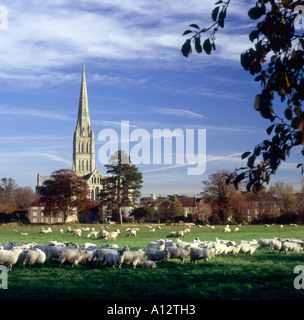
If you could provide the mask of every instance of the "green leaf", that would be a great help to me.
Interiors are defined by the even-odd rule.
[[[202,52],[202,48],[201,44],[200,37],[196,37],[195,40],[195,48],[197,52],[197,53],[201,53]]]
[[[260,7],[254,7],[252,8],[248,11],[248,15],[250,18],[255,20],[260,18],[261,16],[265,14],[265,6],[264,4]]]
[[[292,108],[290,105],[285,111],[284,113],[287,120],[291,121],[292,119]]]
[[[183,36],[189,34],[193,32],[194,31],[188,30],[186,30],[183,34]]]
[[[185,45],[183,45],[181,50],[183,55],[186,57],[188,57],[190,53],[192,53],[191,43],[191,39],[189,39],[183,44]]]
[[[270,135],[275,125],[274,123],[273,125],[272,125],[266,129],[267,134]]]
[[[203,44],[203,48],[204,50],[207,54],[211,54],[212,46],[209,38],[205,40]]]
[[[218,12],[219,14],[219,9],[220,7],[219,6],[217,7],[212,11],[212,15],[210,16],[212,16],[212,20],[215,21],[217,20]]]
[[[248,156],[251,152],[249,150],[248,152],[244,152],[242,155],[242,159],[244,159],[248,157]]]
[[[190,27],[195,28],[199,30],[201,28],[196,24],[191,24]]]
[[[252,156],[248,158],[247,165],[248,167],[252,169],[254,167],[254,163],[256,159],[256,157],[257,156],[253,155]]]
[[[252,31],[249,35],[249,38],[252,43],[254,40],[258,38],[260,31],[261,30],[256,30]]]

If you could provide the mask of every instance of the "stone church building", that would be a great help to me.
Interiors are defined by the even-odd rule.
[[[103,182],[103,177],[102,175],[96,166],[95,157],[95,144],[94,133],[91,127],[88,102],[85,72],[85,66],[83,65],[82,81],[81,84],[77,122],[73,140],[73,165],[72,169],[80,176],[81,176],[87,181],[90,191],[91,200],[98,200],[98,195],[102,188]]]
[[[88,100],[85,71],[85,65],[83,65],[82,79],[81,83],[79,103],[77,122],[73,139],[73,163],[72,170],[76,172],[78,176],[82,176],[87,181],[90,192],[90,198],[93,200],[98,200],[98,195],[103,187],[103,177],[102,175],[96,166],[95,155],[95,144],[94,133],[91,126],[89,111]],[[42,185],[45,180],[51,178],[48,176],[41,176],[38,172],[37,179],[37,186],[36,191]]]

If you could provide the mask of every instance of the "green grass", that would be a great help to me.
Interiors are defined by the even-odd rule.
[[[204,299],[221,300],[233,300],[304,299],[304,289],[296,290],[293,286],[293,281],[296,276],[293,272],[295,266],[303,264],[304,258],[302,253],[297,254],[270,252],[267,247],[256,251],[253,257],[240,253],[236,258],[230,255],[226,257],[218,256],[213,258],[206,264],[201,260],[195,265],[191,265],[188,257],[182,266],[179,260],[172,259],[166,264],[158,262],[158,268],[153,270],[139,269],[134,269],[130,266],[123,265],[121,269],[103,268],[99,269],[81,265],[76,268],[66,265],[63,269],[59,269],[57,261],[47,262],[41,267],[25,267],[16,264],[8,276],[8,290],[0,289],[0,299],[28,300],[71,299],[130,300],[200,300]],[[120,246],[128,243],[133,251],[145,247],[149,241],[165,238],[169,231],[184,230],[186,226],[165,226],[153,233],[144,225],[139,225],[139,231],[136,238],[126,238],[124,232],[126,226],[109,227],[113,229],[118,228],[122,231],[118,239],[112,242],[85,237],[89,233],[85,230],[80,238],[75,238],[70,233],[59,234],[59,228],[66,230],[67,226],[52,226],[53,232],[46,235],[38,235],[40,226],[21,227],[13,226],[0,229],[0,243],[5,243],[9,241],[47,243],[52,240],[63,241],[73,241],[79,244],[90,242],[100,245],[106,243],[115,243]],[[277,226],[266,227],[255,225],[241,227],[239,232],[223,233],[223,226],[215,226],[214,230],[204,226],[200,228],[193,226],[190,234],[185,235],[184,241],[192,241],[196,236],[203,240],[213,240],[218,237],[235,241],[257,239],[261,237],[269,238],[275,235],[279,237],[286,237],[295,236],[300,239],[304,238],[304,225],[294,228],[287,225],[282,229]],[[96,230],[100,230],[101,225],[94,225]],[[20,232],[26,232],[29,236],[23,236]]]

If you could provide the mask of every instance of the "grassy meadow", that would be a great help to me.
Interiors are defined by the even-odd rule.
[[[57,261],[48,261],[42,266],[26,267],[16,264],[8,275],[8,289],[0,289],[0,300],[10,299],[17,300],[62,300],[80,299],[117,300],[210,300],[266,300],[271,299],[296,300],[304,298],[304,289],[296,290],[293,285],[294,278],[298,275],[293,272],[296,265],[304,265],[304,256],[301,252],[296,254],[272,252],[267,247],[256,250],[253,257],[241,253],[236,257],[231,255],[214,257],[206,264],[203,260],[197,261],[197,265],[192,265],[188,257],[183,266],[178,259],[170,259],[168,263],[157,262],[158,269],[133,269],[132,266],[123,265],[121,269],[109,268],[94,268],[83,265],[73,269],[69,264],[60,269]],[[163,228],[152,233],[146,225],[136,225],[140,230],[135,238],[126,238],[124,230],[131,225],[110,226],[110,230],[119,228],[121,233],[117,240],[111,242],[104,240],[86,237],[89,231],[83,231],[82,236],[76,238],[70,233],[59,234],[59,229],[67,230],[67,226],[51,226],[54,232],[44,235],[38,234],[40,226],[11,226],[0,227],[0,243],[5,243],[9,241],[24,242],[36,242],[40,244],[45,244],[52,240],[74,242],[81,244],[88,242],[100,245],[106,243],[115,243],[120,246],[127,244],[134,250],[145,247],[148,242],[166,238],[166,234],[170,231],[184,230],[186,226],[177,225],[173,226],[160,226]],[[205,226],[200,227],[192,226],[191,233],[185,235],[184,241],[191,241],[197,236],[201,241],[208,240],[213,240],[217,237],[222,239],[236,241],[263,238],[296,236],[299,240],[304,238],[304,226],[293,227],[286,225],[281,229],[277,224],[267,228],[262,225],[242,225],[239,232],[223,233],[224,226],[217,225],[213,230]],[[73,227],[93,227],[97,230],[101,230],[101,225],[77,225]],[[29,235],[21,235],[22,231]]]

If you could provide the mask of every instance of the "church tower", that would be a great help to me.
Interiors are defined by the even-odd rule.
[[[82,77],[77,122],[73,140],[73,169],[78,175],[83,177],[83,179],[87,181],[90,191],[90,198],[93,200],[98,200],[98,195],[103,187],[103,177],[98,169],[95,165],[95,145],[94,134],[92,130],[89,113],[88,100],[85,71],[85,65],[83,65]]]
[[[87,91],[86,82],[85,71],[85,67],[83,64],[83,69],[81,86],[80,93],[77,124],[74,135],[73,144],[73,169],[78,175],[83,176],[88,174],[95,170],[95,145],[94,134],[91,127],[89,112]]]

